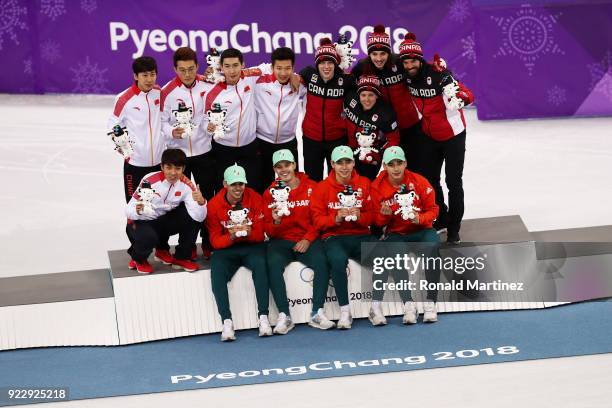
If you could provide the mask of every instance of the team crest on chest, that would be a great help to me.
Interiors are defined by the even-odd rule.
[[[393,72],[397,72],[397,66],[393,65],[391,69],[392,69]]]
[[[432,84],[432,80],[431,77],[427,77],[427,81],[426,79],[428,85],[431,85]]]
[[[338,85],[341,86],[343,85],[343,79],[341,76],[338,80]]]
[[[351,108],[355,108],[355,107],[357,103],[358,102],[354,99],[353,98],[349,104]]]
[[[378,117],[377,113],[376,115],[375,113],[372,117],[372,121],[377,121]]]
[[[311,82],[317,82],[318,80],[318,76],[317,74],[313,74],[311,78]]]

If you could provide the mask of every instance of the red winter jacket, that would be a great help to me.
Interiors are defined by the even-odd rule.
[[[252,229],[250,234],[246,237],[240,237],[232,240],[228,231],[225,225],[229,220],[228,212],[232,207],[226,198],[227,190],[225,187],[215,195],[208,203],[208,216],[206,220],[206,225],[209,232],[211,246],[215,249],[221,249],[229,247],[237,243],[242,243],[246,242],[255,243],[259,243],[264,241],[264,225],[262,207],[262,199],[260,195],[250,188],[245,188],[241,203],[243,208],[249,209],[248,218],[252,223]]]
[[[334,169],[332,170],[327,178],[319,183],[313,193],[311,200],[311,210],[312,222],[314,226],[321,234],[323,240],[331,236],[342,235],[365,235],[370,234],[369,227],[372,222],[372,212],[370,194],[370,181],[365,177],[358,175],[355,170],[348,185],[352,186],[353,190],[358,192],[361,203],[360,214],[360,218],[356,221],[343,221],[337,225],[335,218],[340,207],[338,193],[342,192],[346,186],[337,182]]]
[[[403,182],[408,188],[414,190],[417,196],[412,206],[419,208],[418,214],[419,220],[419,224],[415,224],[407,220],[403,220],[400,214],[393,214],[399,207],[394,197],[394,195],[400,191],[389,182],[387,171],[383,170],[373,182],[371,191],[373,212],[374,212],[374,223],[381,227],[387,225],[387,234],[391,233],[408,234],[432,227],[433,222],[438,216],[439,209],[435,201],[435,192],[428,181],[422,176],[416,173],[405,170]],[[390,206],[393,213],[390,215],[384,215],[380,213],[381,207],[383,202]]]
[[[367,58],[360,60],[353,69],[352,73],[356,80],[364,73],[371,72],[379,78],[382,84],[381,91],[383,100],[390,104],[393,109],[396,113],[400,129],[405,129],[417,124],[420,120],[416,109],[412,101],[411,95],[406,85],[406,74],[401,61],[397,56],[390,56],[391,60],[381,69],[376,68]]]
[[[275,186],[276,182],[273,182],[263,195],[263,207],[266,233],[270,238],[287,240],[295,242],[305,239],[311,242],[318,238],[319,233],[311,223],[310,204],[310,198],[317,184],[304,173],[297,173],[296,175],[300,181],[296,189],[290,191],[289,196],[289,205],[290,215],[281,217],[281,224],[273,224],[272,209],[268,206],[274,202],[270,190]]]

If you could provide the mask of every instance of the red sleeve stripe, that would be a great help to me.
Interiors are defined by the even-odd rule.
[[[187,185],[193,191],[197,190],[196,189],[194,185],[190,179],[189,179],[184,175],[182,175],[180,179],[180,181]]]
[[[147,181],[152,185],[157,182],[162,181],[165,179],[164,173],[161,171],[159,171],[146,178]]]
[[[227,88],[226,84],[223,82],[216,84],[209,92],[206,96],[204,111],[204,113],[211,109],[212,105],[213,104],[215,99],[219,94],[220,93]]]
[[[163,110],[164,103],[167,96],[178,86],[176,81],[175,80],[171,80],[161,89],[160,104]]]
[[[275,78],[274,80],[273,74],[267,74],[259,77],[256,82],[257,84],[264,83],[269,83],[274,82]]]
[[[133,87],[130,87],[120,96],[115,105],[114,110],[113,112],[114,116],[118,117],[120,116],[123,109],[129,100],[136,95],[136,92],[135,92]]]

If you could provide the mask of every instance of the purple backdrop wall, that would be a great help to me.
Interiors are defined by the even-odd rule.
[[[479,119],[526,118],[530,117],[612,115],[612,1],[548,2],[536,1],[527,6],[515,1],[455,0],[419,1],[367,1],[321,0],[287,6],[285,1],[268,1],[263,5],[239,0],[207,1],[184,0],[173,7],[160,0],[137,2],[110,0],[0,0],[0,55],[1,61],[0,92],[19,93],[116,93],[127,87],[131,81],[130,66],[132,58],[143,54],[153,56],[159,61],[161,85],[173,76],[171,58],[173,50],[182,45],[190,45],[202,58],[211,46],[222,48],[232,46],[243,49],[248,66],[268,61],[270,50],[278,46],[291,46],[297,53],[297,67],[311,64],[315,46],[322,35],[329,34],[335,39],[340,32],[348,34],[355,41],[361,57],[366,36],[373,24],[382,23],[389,29],[394,47],[398,47],[405,30],[413,31],[424,45],[426,57],[431,58],[436,51],[446,59],[451,70],[476,93]]]

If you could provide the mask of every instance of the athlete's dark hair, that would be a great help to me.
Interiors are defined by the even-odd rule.
[[[296,64],[295,63],[295,54],[292,49],[291,49],[287,47],[281,47],[274,50],[271,55],[271,62],[273,66],[275,62],[276,61],[291,60],[292,65]]]
[[[178,166],[186,166],[186,154],[180,149],[166,149],[163,153],[161,159],[161,165],[168,164]]]
[[[137,58],[133,61],[132,65],[133,73],[137,75],[139,73],[153,71],[158,72],[156,60],[152,57],[146,56],[141,57]]]
[[[176,67],[178,61],[194,61],[197,66],[197,63],[198,65],[196,52],[192,49],[188,47],[179,47],[175,52],[173,56],[173,59],[174,67]]]
[[[242,63],[244,62],[244,58],[242,52],[234,48],[228,48],[221,53],[220,60],[220,64],[222,65],[225,58],[238,58],[241,64]]]

